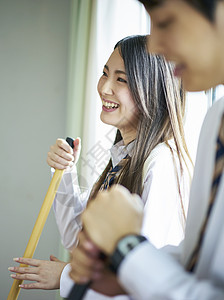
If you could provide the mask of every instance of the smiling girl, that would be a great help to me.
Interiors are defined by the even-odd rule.
[[[63,245],[70,250],[77,244],[78,234],[81,229],[80,215],[85,208],[88,201],[93,201],[99,190],[107,189],[113,184],[118,183],[126,187],[130,192],[140,195],[145,208],[145,216],[142,231],[152,242],[158,248],[168,244],[178,245],[184,236],[185,223],[188,204],[188,197],[190,181],[189,166],[190,160],[184,137],[183,122],[185,107],[184,94],[179,80],[174,78],[172,65],[166,62],[163,57],[149,54],[147,48],[148,36],[130,36],[117,43],[113,52],[104,67],[103,72],[98,84],[98,90],[102,104],[101,118],[102,122],[115,126],[117,130],[115,141],[111,149],[111,158],[103,173],[93,187],[90,196],[83,199],[74,183],[77,177],[75,165],[79,156],[80,146],[80,140],[76,138],[73,151],[63,139],[58,139],[48,154],[47,162],[52,167],[66,170],[54,201],[54,210]],[[64,265],[61,263],[61,270],[56,277],[49,272],[49,283],[48,288],[59,288],[59,278],[61,274],[60,284],[62,298],[67,296],[73,283],[68,277],[70,265],[65,266],[61,276]],[[122,293],[120,289],[116,287],[111,276],[105,273],[105,277],[93,283],[92,289],[111,296]],[[85,299],[106,299],[107,297],[90,290],[87,294]],[[48,263],[35,260],[35,268],[30,268],[30,272]],[[24,284],[21,288],[38,288],[34,285]],[[79,250],[82,244],[80,239],[75,256],[79,257]],[[15,268],[16,273],[23,273],[23,268]],[[41,288],[42,279],[39,275],[37,284]],[[22,279],[24,275],[16,275],[16,278]],[[32,280],[32,276],[26,275],[26,279]],[[26,263],[26,259],[19,259],[22,261]],[[28,265],[33,265],[30,259]]]

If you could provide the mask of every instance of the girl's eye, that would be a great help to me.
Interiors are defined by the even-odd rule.
[[[124,79],[119,77],[117,80],[120,82],[126,83],[128,82]]]
[[[107,74],[104,70],[102,76],[106,76],[107,78]]]

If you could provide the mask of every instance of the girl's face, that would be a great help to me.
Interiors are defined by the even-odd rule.
[[[98,83],[98,92],[100,96],[102,103],[102,111],[100,117],[102,121],[107,124],[112,125],[119,129],[126,144],[135,139],[137,130],[138,118],[138,111],[128,87],[127,78],[125,70],[124,62],[121,56],[120,56],[118,48],[116,48],[111,55],[105,66],[104,65],[103,73]]]
[[[176,63],[175,75],[180,76],[183,80],[183,84],[185,89],[190,91],[205,90],[218,84],[224,83],[224,62],[223,58],[224,48],[224,1],[218,2],[218,6],[216,10],[215,20],[214,24],[208,20],[199,12],[185,1],[181,0],[165,0],[161,5],[148,11],[151,17],[152,23],[151,37],[149,47],[151,52],[154,52],[165,55],[166,59]]]

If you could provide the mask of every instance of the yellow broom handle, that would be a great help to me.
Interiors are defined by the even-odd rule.
[[[26,258],[32,258],[38,243],[41,234],[47,218],[54,200],[56,192],[60,183],[64,170],[58,170],[56,169],[52,179],[49,186],[48,190],[42,205],[38,216],[32,232],[25,251],[23,257]],[[24,280],[14,280],[14,281],[10,290],[7,300],[16,300],[18,297],[20,290],[19,284],[20,286]],[[23,267],[27,265],[22,264],[19,266]],[[68,143],[68,138],[66,140]],[[69,141],[70,147],[71,145]]]
[[[46,195],[42,205],[38,216],[32,232],[25,251],[23,257],[26,258],[32,258],[38,243],[40,237],[47,218],[54,200],[55,196],[57,190],[63,174],[64,170],[55,170],[55,172],[51,181]],[[20,291],[20,289],[19,285],[21,285],[23,281],[24,280],[14,280],[10,291],[7,300],[16,300]],[[26,266],[22,264],[19,266],[23,267]]]

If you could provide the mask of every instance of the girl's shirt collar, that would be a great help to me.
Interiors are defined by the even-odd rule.
[[[132,152],[134,147],[134,143],[135,141],[130,142],[128,145],[124,145],[124,143],[122,139],[121,141],[120,141],[114,145],[112,147],[110,150],[112,162],[112,166],[115,167],[127,154],[131,157],[132,156]]]

